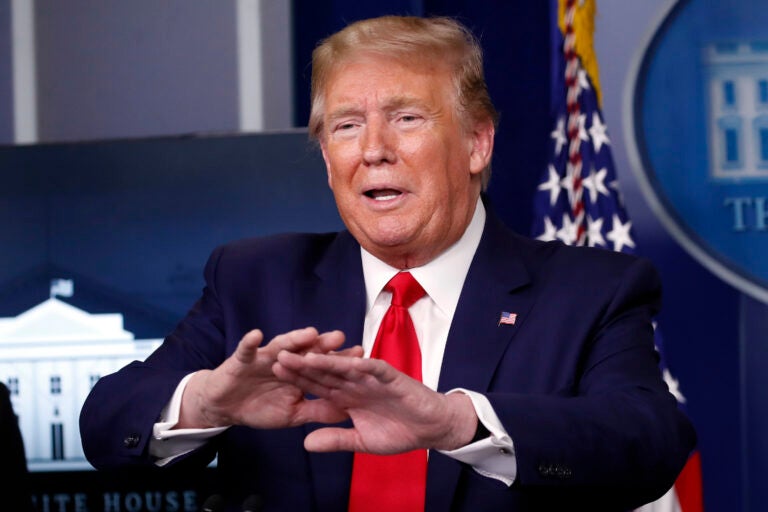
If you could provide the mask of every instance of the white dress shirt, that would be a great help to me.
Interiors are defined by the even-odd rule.
[[[409,308],[422,354],[422,379],[424,384],[433,390],[437,389],[447,337],[466,276],[481,238],[486,215],[482,201],[478,200],[472,220],[461,239],[428,264],[409,270],[427,293]],[[440,452],[470,465],[479,473],[511,485],[515,479],[517,467],[513,444],[486,397],[479,393],[463,389],[454,389],[448,393],[463,392],[470,397],[479,419],[492,435],[488,438],[455,450]],[[190,375],[182,381],[158,423],[154,427],[154,438],[150,443],[150,452],[158,458],[157,465],[163,465],[174,458],[201,445],[207,439],[223,431],[226,427],[210,429],[185,429],[171,430],[178,420],[182,393]],[[391,300],[391,293],[383,289],[386,284],[399,270],[386,264],[361,248],[361,253],[367,300],[367,306],[362,341],[365,357],[370,355],[379,326]]]

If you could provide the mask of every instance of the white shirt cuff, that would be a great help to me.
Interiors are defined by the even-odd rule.
[[[460,448],[448,451],[438,450],[443,454],[470,465],[475,471],[484,476],[498,480],[509,486],[515,481],[517,470],[516,459],[513,442],[500,421],[488,399],[482,394],[457,387],[446,394],[458,392],[466,394],[471,400],[479,420],[491,433],[490,437],[475,442]]]
[[[201,429],[172,429],[178,423],[183,393],[189,380],[193,374],[189,374],[182,379],[176,389],[170,401],[162,411],[160,417],[153,427],[153,436],[150,442],[149,453],[158,459],[154,462],[158,466],[164,466],[176,458],[204,445],[208,439],[224,431],[230,427],[220,427]]]

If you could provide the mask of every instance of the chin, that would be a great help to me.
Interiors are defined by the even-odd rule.
[[[414,244],[415,238],[415,234],[409,231],[405,232],[402,225],[397,225],[401,229],[380,230],[372,236],[369,239],[380,246],[393,248],[400,247],[405,247]]]

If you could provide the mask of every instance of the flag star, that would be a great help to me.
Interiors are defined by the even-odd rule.
[[[571,245],[577,241],[578,237],[578,225],[572,221],[570,217],[567,213],[563,213],[563,220],[561,228],[557,232],[557,238],[564,242],[567,245]]]
[[[589,139],[585,126],[586,120],[586,114],[580,114],[577,119],[578,123],[578,138],[583,141],[588,141]]]
[[[589,132],[592,137],[593,144],[595,148],[596,153],[600,151],[603,145],[610,145],[610,140],[607,134],[607,125],[602,122],[598,113],[593,111],[592,124],[589,130]]]
[[[556,240],[557,236],[557,229],[548,216],[545,216],[543,220],[544,220],[544,230],[542,234],[537,237],[538,240],[545,241],[551,241]]]
[[[578,83],[580,90],[589,90],[590,88],[588,77],[587,73],[585,69],[580,67],[577,73],[577,77]]]
[[[564,176],[560,182],[561,187],[567,191],[569,203],[572,208],[581,198],[582,189],[581,184],[580,171],[577,166],[569,162],[566,166],[566,176]]]
[[[550,200],[550,206],[554,206],[561,191],[560,181],[560,177],[557,171],[553,165],[549,163],[548,170],[548,180],[538,186],[538,190],[545,191],[549,190]]]
[[[679,386],[679,381],[673,377],[670,371],[666,368],[664,368],[663,373],[663,379],[667,385],[671,394],[676,398],[678,403],[686,403],[686,398],[681,392]]]
[[[588,177],[583,179],[582,184],[585,188],[589,190],[590,203],[595,204],[598,198],[598,194],[602,194],[606,196],[610,194],[604,183],[607,173],[607,168],[604,168],[596,172],[593,166]]]
[[[567,141],[565,130],[565,119],[561,116],[557,121],[556,127],[551,133],[551,138],[555,140],[555,154],[559,155],[563,147]]]
[[[630,231],[632,222],[628,220],[626,223],[622,223],[620,218],[615,214],[612,215],[612,230],[606,234],[606,238],[612,242],[614,251],[621,252],[624,246],[634,249],[635,245],[631,238]]]
[[[595,220],[592,219],[591,216],[587,216],[587,220],[588,230],[587,234],[588,244],[590,247],[594,247],[597,245],[605,247],[606,243],[602,235],[603,218],[599,218]]]

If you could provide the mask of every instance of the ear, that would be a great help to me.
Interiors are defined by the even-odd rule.
[[[327,177],[329,188],[333,189],[331,167],[330,162],[327,151],[327,147],[324,141],[322,139],[320,142],[320,147],[323,159],[326,167]]]
[[[495,130],[492,120],[481,121],[476,123],[473,130],[469,135],[470,141],[470,174],[476,174],[481,173],[490,163],[494,144]]]

